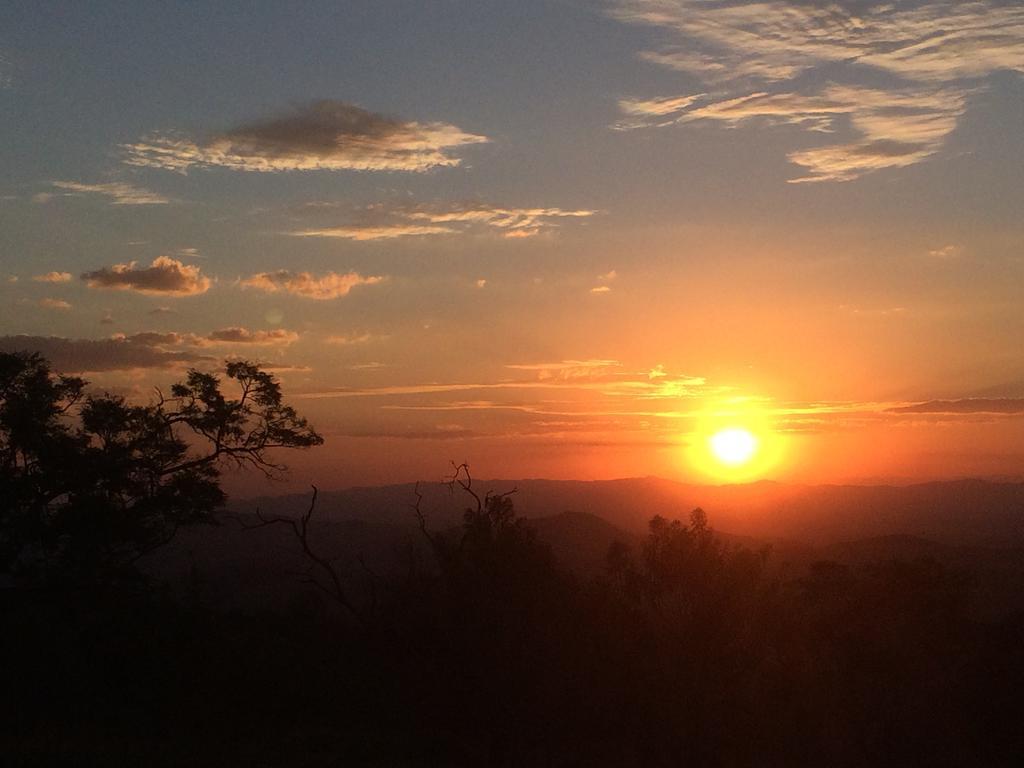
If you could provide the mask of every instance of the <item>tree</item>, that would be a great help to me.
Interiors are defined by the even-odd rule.
[[[225,499],[218,481],[224,464],[254,468],[270,476],[286,468],[272,461],[273,449],[313,447],[323,440],[293,409],[283,403],[279,382],[252,362],[227,362],[224,374],[239,390],[233,399],[222,393],[220,377],[190,369],[184,382],[173,385],[170,399],[158,391],[155,402],[139,406],[113,394],[87,394],[84,379],[53,374],[46,359],[35,353],[0,353],[0,576],[38,581],[107,581],[133,575],[138,559],[169,542],[181,527],[212,522]]]

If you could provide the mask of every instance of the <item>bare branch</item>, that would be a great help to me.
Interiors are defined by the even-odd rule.
[[[483,502],[480,497],[472,488],[473,482],[468,463],[464,462],[458,465],[452,460],[453,473],[447,482],[450,493],[454,493],[454,489],[456,484],[460,487],[475,500],[477,514],[483,511]]]
[[[318,497],[318,487],[312,484],[313,494],[308,508],[300,518],[278,517],[265,517],[259,508],[256,509],[257,523],[248,523],[235,516],[245,529],[256,529],[281,524],[288,526],[299,541],[305,556],[314,564],[319,567],[329,580],[329,587],[310,576],[307,583],[312,584],[327,594],[361,624],[365,623],[363,615],[350,600],[342,582],[342,577],[329,559],[318,554],[313,550],[309,540],[309,526],[314,513]]]

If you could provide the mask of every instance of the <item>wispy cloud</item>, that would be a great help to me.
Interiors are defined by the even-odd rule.
[[[365,333],[363,334],[355,334],[345,335],[341,334],[335,335],[330,335],[325,338],[326,343],[337,346],[350,346],[366,344],[375,338],[372,334]]]
[[[70,310],[72,306],[70,303],[62,299],[50,298],[44,298],[39,300],[38,304],[43,308],[64,311]]]
[[[651,370],[636,371],[625,368],[618,360],[587,359],[550,362],[509,364],[503,367],[511,371],[520,372],[521,376],[514,379],[474,382],[427,383],[363,388],[344,387],[318,392],[308,392],[301,396],[311,398],[388,397],[423,395],[437,395],[491,390],[508,392],[536,390],[554,390],[587,392],[625,401],[638,400],[689,400],[710,391],[703,377],[669,374],[661,369],[658,376],[651,377]]]
[[[698,76],[718,97],[681,96],[621,100],[619,109],[632,119],[613,127],[662,126],[699,120],[718,120],[730,125],[753,119],[829,132],[848,128],[854,139],[790,153],[789,160],[807,169],[808,175],[795,181],[847,181],[872,171],[910,166],[936,154],[957,124],[967,97],[983,78],[998,70],[1024,71],[1024,6],[987,0],[881,4],[857,3],[814,4],[787,0],[619,0],[610,13],[623,22],[659,27],[667,39],[663,46],[640,54],[650,63]],[[830,86],[809,94],[799,87],[798,76],[826,65],[848,73],[884,72],[892,80],[892,87]]]
[[[129,335],[117,334],[112,339],[141,346],[165,349],[185,346],[202,348],[214,346],[240,345],[269,346],[290,345],[299,339],[299,333],[283,329],[261,330],[251,330],[237,325],[216,330],[204,335],[189,333],[167,332],[141,332]]]
[[[169,352],[151,345],[135,343],[125,337],[99,340],[71,339],[56,337],[28,336],[1,336],[0,341],[0,350],[7,352],[20,351],[37,351],[50,361],[56,370],[69,373],[97,372],[143,368],[158,368],[209,361],[213,359],[193,352],[181,351]]]
[[[539,380],[570,380],[589,379],[595,376],[619,372],[622,367],[622,363],[612,359],[588,359],[586,360],[566,360],[554,362],[508,364],[504,367],[512,370],[534,372]]]
[[[329,272],[317,277],[307,272],[292,272],[285,269],[272,272],[256,273],[242,282],[243,286],[254,288],[268,293],[283,292],[314,300],[332,300],[348,295],[353,288],[365,285],[375,285],[387,279],[383,276],[363,276],[354,272],[342,273]]]
[[[67,272],[62,272],[52,271],[44,274],[34,276],[32,280],[36,282],[55,283],[62,283],[71,281],[73,279],[71,274]]]
[[[405,223],[379,226],[364,226],[354,225],[302,230],[287,233],[299,237],[335,238],[359,241],[388,240],[402,237],[447,234],[457,231],[449,227]]]
[[[1024,415],[1024,398],[983,399],[979,398],[970,398],[954,400],[935,400],[893,408],[888,412],[902,414],[939,414],[943,415],[978,414]]]
[[[199,266],[184,265],[181,261],[165,256],[158,256],[149,267],[136,267],[137,262],[118,264],[93,271],[84,273],[82,277],[89,287],[123,290],[131,290],[146,294],[153,294],[175,296],[187,296],[205,293],[211,285],[211,279],[202,275]]]
[[[170,203],[169,199],[157,193],[128,184],[115,182],[109,183],[90,184],[68,181],[55,181],[51,184],[56,188],[61,189],[73,194],[97,194],[109,197],[113,205],[146,205],[165,204]]]
[[[943,260],[953,260],[963,256],[963,247],[951,244],[942,247],[930,250],[927,254],[933,258]]]
[[[356,170],[372,171],[424,171],[434,168],[460,165],[461,160],[450,153],[464,146],[489,141],[486,137],[470,133],[448,123],[406,121],[371,112],[357,106],[336,100],[321,100],[296,109],[282,116],[246,124],[202,140],[170,136],[155,136],[124,147],[128,164],[183,172],[193,167],[219,167],[242,171]]]
[[[605,294],[609,293],[613,290],[609,284],[616,280],[618,276],[617,271],[613,269],[605,273],[597,275],[597,280],[599,281],[599,285],[591,288],[590,291],[593,294]]]
[[[464,203],[445,206],[438,205],[388,208],[374,206],[361,212],[361,219],[344,225],[299,230],[288,233],[294,236],[340,238],[358,241],[382,240],[413,236],[448,235],[473,231],[494,231],[506,237],[528,237],[557,226],[558,220],[586,218],[595,215],[595,210],[569,210],[556,207],[519,208],[495,206],[482,203]]]
[[[586,218],[594,215],[597,211],[584,209],[578,210],[567,210],[555,207],[517,208],[508,208],[479,204],[469,204],[450,208],[425,207],[402,214],[413,220],[427,221],[433,224],[480,225],[496,229],[508,236],[514,233],[520,236],[536,234],[543,229],[554,226],[558,220],[569,218]]]
[[[631,118],[612,125],[614,130],[628,130],[644,127],[664,127],[677,122],[680,114],[704,97],[704,93],[695,95],[658,97],[647,99],[620,99],[618,103],[619,111]]]

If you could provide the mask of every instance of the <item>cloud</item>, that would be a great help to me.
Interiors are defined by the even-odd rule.
[[[963,255],[963,248],[959,246],[950,244],[938,249],[933,249],[928,252],[928,255],[934,258],[942,260],[951,260],[956,259]]]
[[[110,197],[113,205],[145,205],[166,204],[170,202],[168,198],[154,192],[124,183],[114,183],[86,184],[68,181],[53,181],[52,186],[73,193],[98,194]]]
[[[550,362],[523,364],[506,364],[506,368],[513,370],[536,372],[538,379],[543,380],[553,379],[568,380],[587,378],[592,378],[595,373],[605,373],[622,369],[622,363],[616,360],[608,359],[589,359],[587,360],[565,360],[557,362]]]
[[[285,269],[272,272],[257,273],[242,282],[243,286],[255,288],[270,293],[281,291],[305,298],[320,300],[330,300],[345,296],[355,287],[363,285],[373,285],[383,282],[387,278],[382,276],[363,276],[354,272],[344,273],[328,272],[321,276],[315,276],[307,272],[292,272]]]
[[[839,311],[847,312],[854,315],[882,317],[906,314],[907,308],[902,306],[884,307],[863,307],[855,305],[843,304],[838,307]]]
[[[64,311],[72,309],[72,305],[66,301],[61,299],[48,298],[44,298],[38,301],[39,306],[49,309],[52,309]]]
[[[686,111],[675,122],[718,121],[732,127],[750,120],[770,125],[790,125],[825,134],[837,131],[839,118],[845,120],[857,137],[854,141],[792,152],[788,159],[809,170],[809,175],[792,181],[848,181],[874,170],[904,167],[917,163],[939,151],[964,111],[966,92],[957,89],[884,91],[871,88],[832,85],[815,95],[761,92],[711,103]]]
[[[169,307],[163,306],[159,306],[149,310],[148,314],[154,316],[159,316],[172,314],[176,314],[175,310]]]
[[[697,93],[697,95],[657,97],[649,99],[620,99],[618,103],[619,111],[633,119],[614,124],[612,128],[616,130],[628,130],[644,127],[665,127],[678,121],[678,116],[706,95]]]
[[[115,340],[125,341],[134,344],[149,347],[157,347],[178,346],[186,343],[190,339],[189,335],[172,332],[163,333],[155,332],[140,332],[131,335],[119,334],[112,337]]]
[[[60,272],[53,271],[39,275],[33,277],[32,280],[36,282],[57,283],[62,283],[71,281],[73,278],[71,274],[66,272]]]
[[[543,229],[555,226],[558,220],[569,218],[587,218],[596,214],[596,210],[568,210],[556,207],[512,208],[499,207],[482,204],[466,204],[449,208],[423,207],[399,214],[413,220],[427,221],[433,224],[458,225],[466,226],[479,225],[499,230],[507,237],[528,236],[536,233]]]
[[[682,96],[660,97],[645,100],[637,99],[623,99],[618,102],[620,110],[625,114],[629,115],[649,117],[662,117],[679,112],[690,106],[704,94]]]
[[[609,293],[613,290],[608,283],[612,282],[618,278],[617,271],[613,269],[605,273],[597,275],[597,280],[602,284],[591,288],[589,293],[601,295]]]
[[[192,167],[220,167],[242,171],[345,170],[395,171],[425,171],[432,168],[457,166],[462,161],[449,152],[464,146],[489,141],[486,137],[468,133],[453,125],[441,122],[422,123],[387,117],[341,101],[321,99],[282,116],[244,125],[202,140],[168,136],[157,136],[124,146],[128,165],[160,168],[182,172]]]
[[[174,296],[187,296],[205,293],[211,285],[211,280],[202,275],[199,267],[186,265],[179,261],[166,256],[158,256],[149,267],[136,268],[136,262],[116,264],[111,267],[84,273],[81,278],[86,281],[89,287],[123,290],[133,290],[141,293]]]
[[[343,238],[358,241],[380,240],[411,236],[447,235],[481,229],[494,229],[506,237],[527,237],[556,226],[558,220],[594,216],[595,210],[568,210],[555,207],[514,208],[495,206],[481,203],[465,203],[448,206],[422,206],[387,209],[377,206],[364,210],[363,220],[341,226],[301,230],[288,233],[294,236]]]
[[[209,361],[214,359],[190,352],[169,352],[143,344],[135,343],[126,338],[91,340],[21,335],[23,336],[0,336],[0,351],[9,352],[23,351],[38,352],[51,362],[55,370],[67,373],[80,373],[147,368],[158,368]]]
[[[263,346],[290,345],[299,339],[299,333],[281,329],[267,331],[247,329],[243,327],[226,327],[204,335],[189,333],[165,332],[141,332],[129,335],[119,334],[112,338],[122,340],[134,345],[164,349],[185,346],[202,348],[232,344]]]
[[[475,281],[476,287],[481,289],[487,286],[488,281],[484,278],[480,278]]]
[[[734,125],[755,118],[814,131],[852,130],[855,139],[790,153],[789,160],[808,169],[808,175],[795,181],[848,181],[873,171],[911,166],[933,156],[956,127],[967,97],[984,77],[1003,69],[1024,73],[1024,7],[1017,3],[942,0],[922,3],[808,3],[783,0],[618,0],[610,14],[623,22],[658,27],[667,43],[640,56],[655,65],[694,75],[720,95],[716,101],[695,106],[700,97],[683,96],[621,100],[619,109],[634,120],[614,127],[660,126],[703,119]],[[873,73],[872,82],[890,81],[890,87],[830,86],[815,93],[801,93],[799,75],[825,67],[845,81],[859,74]]]
[[[348,346],[364,344],[370,342],[374,337],[370,334],[361,334],[357,335],[331,335],[325,338],[325,343],[340,346]]]
[[[281,329],[276,329],[268,331],[251,331],[242,327],[230,327],[214,331],[204,338],[201,346],[213,344],[241,344],[263,346],[290,345],[299,339],[298,333]]]
[[[1024,398],[1002,398],[996,399],[969,398],[953,400],[934,400],[911,405],[892,408],[888,410],[889,413],[906,414],[935,414],[948,415],[973,414],[1024,415]]]
[[[291,236],[347,239],[357,241],[387,240],[401,237],[446,234],[455,233],[454,229],[447,227],[411,224],[396,224],[385,226],[343,226],[304,230],[289,232]]]
[[[1001,69],[1024,70],[1024,10],[1019,5],[982,0],[941,0],[919,3],[809,3],[772,0],[727,1],[717,0],[619,0],[610,13],[623,22],[656,26],[668,31],[672,44],[644,54],[646,60],[706,77],[771,81],[786,80],[824,63],[853,63],[887,71],[906,79],[937,82],[982,76]]]

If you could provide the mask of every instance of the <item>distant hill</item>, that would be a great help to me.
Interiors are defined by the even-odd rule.
[[[772,549],[771,563],[785,578],[799,577],[813,561],[829,559],[855,566],[898,560],[934,559],[972,575],[980,609],[996,613],[1022,608],[1022,596],[1008,588],[1024,579],[1024,484],[963,481],[902,486],[791,486],[769,483],[734,486],[696,486],[651,477],[601,482],[531,480],[476,482],[477,492],[516,490],[514,504],[565,568],[586,579],[603,571],[609,546],[617,540],[637,550],[654,515],[686,520],[693,507],[703,506],[720,538],[729,546]],[[285,604],[312,590],[301,583],[310,566],[288,528],[282,526],[245,531],[237,520],[227,519],[221,527],[184,530],[172,544],[149,558],[148,570],[185,588],[188,579],[200,576],[210,591],[225,602],[250,609]],[[357,591],[368,583],[364,565],[379,575],[404,572],[411,557],[428,566],[431,558],[411,505],[417,499],[415,484],[321,492],[310,538],[319,554],[333,558]],[[471,497],[436,483],[420,485],[420,508],[431,531],[454,532]],[[292,495],[236,502],[231,510],[252,524],[257,506],[267,516],[296,516],[308,509],[309,495]]]
[[[554,516],[530,519],[530,524],[537,533],[538,539],[548,545],[557,559],[566,567],[575,573],[586,576],[591,576],[604,571],[609,549],[613,543],[620,542],[635,548],[641,543],[641,537],[617,527],[597,516],[583,512],[564,512]]]
[[[719,531],[766,540],[789,540],[822,546],[844,541],[895,535],[914,536],[952,545],[1015,546],[1024,543],[1024,483],[965,480],[901,486],[801,486],[767,482],[719,486],[684,484],[658,478],[635,478],[607,481],[500,480],[478,481],[474,486],[479,492],[517,490],[513,498],[517,513],[529,518],[550,517],[567,511],[592,515],[635,535],[643,535],[651,516],[685,519],[694,507],[704,507],[713,526]],[[410,505],[415,499],[414,484],[372,487],[322,493],[319,508],[321,519],[336,521],[357,519],[402,527],[414,524]],[[440,483],[420,484],[421,507],[431,526],[442,528],[457,524],[469,498],[459,490],[454,496]],[[236,502],[238,510],[251,510],[258,506],[272,514],[291,514],[305,508],[309,497],[292,495]]]

